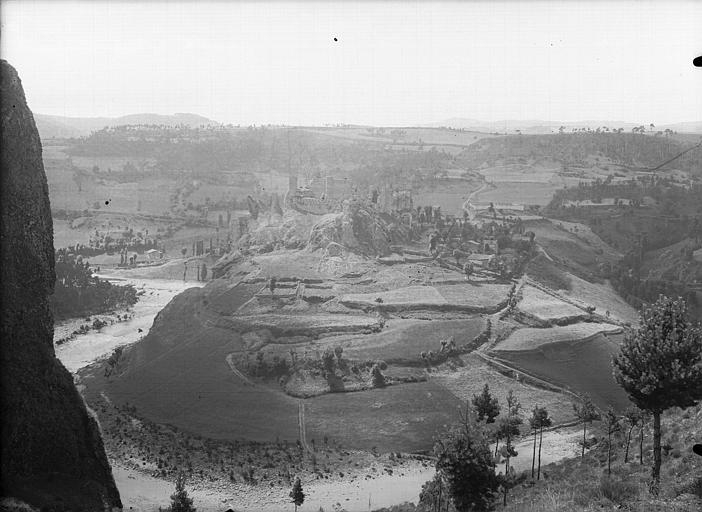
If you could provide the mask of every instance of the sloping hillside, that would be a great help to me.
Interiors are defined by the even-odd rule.
[[[41,139],[58,138],[68,138],[86,136],[92,132],[107,127],[126,125],[156,125],[171,126],[184,125],[192,127],[215,125],[220,123],[196,114],[180,113],[168,115],[144,113],[142,114],[132,114],[119,117],[97,117],[91,118],[56,116],[41,114],[35,114],[35,118]]]
[[[510,135],[502,137],[486,138],[479,140],[457,156],[458,160],[470,168],[476,169],[510,159],[550,159],[558,161],[567,166],[583,166],[590,167],[593,163],[605,166],[620,166],[636,168],[648,168],[653,167],[671,158],[690,146],[679,142],[671,136],[655,136],[636,133],[589,132],[583,132],[546,135]],[[673,167],[701,174],[702,151],[692,151],[676,161]]]
[[[677,409],[666,411],[662,418],[662,432],[663,460],[661,475],[661,493],[658,498],[649,494],[650,466],[652,459],[652,433],[649,426],[644,429],[643,446],[643,465],[639,463],[638,429],[634,429],[628,460],[624,462],[626,430],[615,434],[613,442],[612,475],[607,475],[607,452],[606,433],[601,426],[588,434],[600,441],[594,449],[586,453],[585,458],[568,459],[542,468],[542,479],[534,484],[522,485],[512,491],[508,506],[502,510],[509,512],[547,512],[605,510],[625,510],[633,512],[696,512],[702,508],[702,457],[692,454],[692,445],[702,439],[702,406],[697,406],[684,411]]]

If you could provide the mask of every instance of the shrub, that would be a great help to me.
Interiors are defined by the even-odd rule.
[[[618,505],[622,505],[630,501],[640,493],[637,485],[629,481],[612,478],[607,478],[603,476],[600,481],[599,488],[599,494],[603,497]]]

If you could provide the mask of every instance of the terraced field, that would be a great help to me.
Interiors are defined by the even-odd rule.
[[[348,307],[363,308],[370,308],[382,310],[414,309],[459,310],[482,312],[490,312],[499,309],[506,301],[511,285],[495,284],[468,284],[429,286],[411,286],[383,292],[364,294],[347,294],[340,297],[340,303]]]
[[[440,342],[452,336],[458,346],[471,342],[485,327],[485,320],[479,317],[462,320],[436,320],[432,321],[418,320],[389,320],[382,332],[362,336],[354,335],[339,336],[328,339],[336,345],[343,347],[347,357],[362,360],[371,360],[380,359],[393,364],[416,363],[421,360],[420,353],[424,351],[431,351],[438,352],[441,347]]]
[[[525,351],[536,350],[550,344],[569,341],[576,342],[581,342],[602,333],[613,334],[622,332],[622,327],[605,323],[583,323],[565,326],[558,326],[547,328],[524,328],[516,330],[507,338],[499,342],[491,351],[498,353],[517,351]]]
[[[522,299],[518,305],[519,310],[545,323],[552,322],[570,322],[587,316],[585,311],[569,303],[563,301],[552,295],[532,286],[525,286],[522,290]]]

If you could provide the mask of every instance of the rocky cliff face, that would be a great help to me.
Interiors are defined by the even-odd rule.
[[[17,73],[7,62],[1,61],[0,97],[2,102],[1,165],[1,281],[2,307],[0,341],[2,430],[1,435],[1,491],[3,497],[13,497],[44,510],[109,510],[121,504],[97,425],[89,415],[70,374],[56,358],[53,346],[53,321],[48,302],[54,283],[53,232],[46,177],[43,166],[40,139]]]
[[[343,212],[328,214],[322,217],[312,228],[309,238],[308,247],[313,250],[327,247],[329,243],[334,242],[353,252],[369,256],[386,255],[390,253],[390,248],[392,244],[406,243],[409,239],[409,232],[407,228],[398,223],[396,219],[386,214],[377,212],[359,203],[350,202],[344,206]]]

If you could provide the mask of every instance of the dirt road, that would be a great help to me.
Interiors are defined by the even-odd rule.
[[[254,386],[255,384],[234,365],[233,358],[234,354],[230,354],[226,356],[226,361],[230,368],[233,373],[239,378],[248,386]]]
[[[298,401],[299,406],[298,417],[300,437],[300,440],[303,447],[308,453],[314,453],[307,443],[306,438],[305,408],[304,400],[302,399]]]

